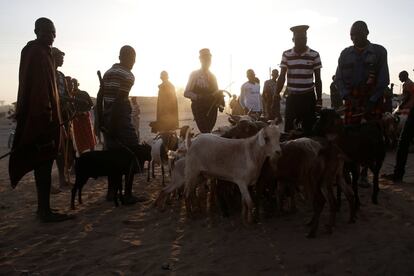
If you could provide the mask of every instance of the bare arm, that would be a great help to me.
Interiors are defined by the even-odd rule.
[[[197,100],[198,96],[196,93],[191,90],[193,90],[194,74],[195,73],[192,73],[189,78],[186,88],[184,92],[184,97],[191,99],[193,101]]]
[[[314,70],[315,78],[315,84],[317,99],[318,103],[316,104],[321,105],[322,105],[322,86],[321,75],[321,71],[320,69],[316,69]]]
[[[277,87],[276,94],[273,96],[279,95],[282,90],[285,83],[287,71],[287,67],[281,67],[281,70],[280,75],[277,81]]]

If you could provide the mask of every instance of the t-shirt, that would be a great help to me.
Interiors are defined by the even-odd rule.
[[[314,70],[322,68],[321,60],[318,52],[313,50],[308,47],[304,53],[300,54],[295,52],[294,48],[288,50],[283,53],[280,68],[287,68],[287,89],[290,94],[297,94],[304,93],[310,91],[315,88],[314,79]]]
[[[242,107],[247,109],[253,112],[261,112],[262,110],[261,98],[260,91],[260,84],[256,83],[247,82],[242,85],[241,90],[240,99],[240,103]]]

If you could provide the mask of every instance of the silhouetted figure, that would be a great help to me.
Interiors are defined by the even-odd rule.
[[[394,173],[385,177],[395,182],[402,182],[405,171],[410,144],[414,137],[414,83],[410,80],[409,75],[407,71],[402,71],[399,75],[400,81],[404,83],[403,88],[404,99],[399,108],[401,110],[409,110],[408,116],[401,133],[397,149],[396,160],[396,164],[394,168]]]
[[[129,99],[129,93],[135,81],[135,77],[131,71],[135,63],[136,54],[134,49],[130,46],[123,46],[120,51],[119,58],[120,62],[115,64],[103,75],[103,126],[105,130],[104,138],[105,142],[105,148],[109,150],[120,149],[127,147],[133,147],[138,146],[139,141],[134,127],[132,123],[131,114],[132,111]],[[124,204],[133,204],[139,200],[132,195],[133,174],[131,174],[126,181],[125,188]],[[118,187],[122,181],[122,176],[118,177],[108,176],[108,183],[109,185],[107,199],[112,201],[115,194],[114,187]]]
[[[93,106],[93,103],[88,93],[85,91],[79,89],[79,83],[76,79],[72,79],[73,88],[73,95],[75,102],[76,115],[73,121],[73,129],[75,141],[76,149],[79,155],[86,151],[93,151],[95,147],[96,143],[96,138],[93,129],[90,112]]]
[[[193,72],[191,74],[184,93],[184,97],[191,99],[192,103],[191,106],[193,115],[200,133],[209,133],[213,129],[217,119],[217,111],[219,107],[219,103],[224,99],[218,92],[218,86],[216,78],[209,70],[211,63],[211,54],[209,49],[204,48],[199,51],[199,57],[201,65],[201,69]]]
[[[131,97],[131,103],[132,113],[131,111],[132,122],[134,126],[138,139],[139,142],[140,140],[140,116],[141,112],[137,97]]]
[[[65,53],[53,46],[52,51],[52,55],[54,59],[55,64],[56,76],[56,81],[59,93],[59,102],[61,115],[64,122],[63,128],[65,129],[64,134],[65,134],[62,138],[62,145],[60,148],[59,153],[56,159],[56,164],[58,168],[59,182],[60,190],[70,186],[70,177],[69,173],[70,167],[68,160],[69,151],[73,151],[73,142],[70,133],[72,124],[71,119],[75,111],[72,100],[72,97],[69,91],[68,86],[65,75],[57,69],[63,65]]]
[[[294,128],[296,123],[301,125],[306,135],[310,135],[316,119],[315,113],[317,106],[319,109],[322,105],[322,83],[320,73],[322,66],[319,53],[313,50],[307,46],[307,31],[310,26],[303,25],[292,27],[294,47],[284,52],[282,58],[280,66],[281,70],[280,76],[277,83],[277,95],[282,91],[287,74],[287,90],[288,96],[286,100],[285,123],[285,132],[288,132]],[[316,91],[316,99],[315,96],[315,89]]]
[[[391,82],[390,87],[386,87],[385,91],[384,92],[384,112],[388,112],[392,113],[393,111],[393,95],[394,83],[392,83]]]
[[[239,100],[241,106],[246,114],[253,114],[259,117],[262,111],[262,107],[260,91],[260,81],[256,78],[255,73],[252,69],[248,69],[246,74],[248,81],[244,83],[241,87],[241,92]]]
[[[174,85],[169,81],[169,77],[167,71],[162,71],[160,75],[162,82],[159,86],[159,89],[157,101],[157,128],[159,132],[175,131],[179,127],[178,112],[178,106],[176,94]]]
[[[330,86],[330,93],[331,107],[336,110],[343,106],[343,103],[342,98],[336,86],[335,81],[335,74],[332,78],[332,82]]]
[[[59,109],[59,95],[56,82],[54,61],[51,54],[51,47],[56,36],[56,32],[53,22],[46,18],[38,18],[35,23],[35,33],[38,39],[28,42],[22,51],[19,72],[19,86],[16,113],[17,124],[13,146],[9,161],[9,173],[12,187],[15,187],[24,175],[33,170],[37,189],[38,208],[37,213],[42,222],[57,222],[71,218],[66,215],[52,212],[50,206],[51,175],[53,162],[57,155],[59,147],[61,134],[61,119]]]
[[[383,94],[389,83],[389,74],[387,60],[387,52],[385,48],[380,45],[374,44],[367,39],[369,32],[368,28],[365,22],[361,21],[356,21],[351,28],[350,35],[354,45],[343,50],[340,55],[335,79],[335,83],[341,95],[345,102],[345,124],[359,124],[364,117],[367,120],[380,120],[384,111],[383,104]]]
[[[265,117],[269,120],[274,120],[275,118],[280,122],[282,118],[281,119],[280,108],[280,101],[281,97],[280,96],[277,92],[277,79],[279,76],[279,72],[276,68],[272,70],[272,76],[270,80],[265,81],[263,91],[263,109]]]

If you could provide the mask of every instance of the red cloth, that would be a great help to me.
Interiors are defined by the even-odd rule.
[[[371,120],[380,120],[384,111],[383,98],[381,97],[377,102],[372,110],[370,114],[366,114],[366,109],[369,98],[369,94],[367,92],[360,89],[354,89],[351,93],[350,97],[344,102],[345,108],[345,114],[344,123],[347,125],[351,125],[360,124],[362,119]]]
[[[93,150],[96,144],[96,138],[94,134],[89,111],[85,113],[81,113],[77,114],[73,121],[73,128],[76,147],[79,154],[87,150]]]
[[[16,128],[14,141],[9,161],[9,174],[12,187],[15,187],[24,175],[32,170],[41,163],[55,158],[59,149],[61,136],[61,119],[59,107],[59,96],[56,83],[54,63],[51,54],[51,48],[42,44],[36,40],[30,42],[22,49],[19,73],[19,83],[18,96],[16,110]]]

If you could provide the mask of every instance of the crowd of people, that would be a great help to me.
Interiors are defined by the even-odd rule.
[[[50,208],[51,176],[52,166],[55,160],[59,169],[61,187],[68,185],[70,168],[75,156],[95,149],[97,142],[96,134],[103,133],[105,150],[133,147],[139,143],[139,106],[136,98],[128,96],[136,78],[132,72],[136,55],[134,48],[127,45],[122,47],[119,54],[119,63],[115,63],[103,76],[94,113],[90,113],[94,105],[87,92],[80,90],[78,80],[65,75],[57,69],[63,65],[65,53],[52,46],[56,35],[56,30],[52,21],[46,18],[39,18],[35,23],[36,39],[27,43],[21,53],[18,96],[16,108],[16,131],[9,163],[10,182],[14,188],[26,173],[34,171],[38,200],[38,215],[41,221],[52,222],[70,219],[69,215],[57,213]],[[247,114],[280,123],[284,120],[285,132],[301,127],[307,137],[312,135],[312,129],[317,119],[316,114],[322,107],[321,59],[319,53],[307,46],[307,32],[310,26],[300,25],[291,28],[294,46],[283,52],[280,64],[280,70],[274,69],[269,80],[265,80],[262,95],[260,91],[260,82],[251,68],[246,73],[247,81],[242,85],[240,96],[234,96],[230,103],[233,114]],[[352,25],[350,34],[353,45],[340,52],[337,70],[330,87],[332,108],[344,110],[344,124],[357,125],[367,121],[379,121],[389,101],[388,93],[389,75],[386,49],[380,45],[372,43],[368,39],[369,31],[366,22],[358,21]],[[210,70],[212,55],[208,48],[199,50],[200,69],[192,72],[183,95],[191,101],[191,110],[200,133],[210,133],[215,126],[218,114],[225,106],[223,90],[220,90],[215,76]],[[414,135],[414,84],[404,70],[399,76],[404,85],[404,100],[400,107],[408,116],[398,147],[395,172],[387,177],[394,181],[402,180],[407,159],[408,147]],[[170,82],[167,71],[162,71],[160,77],[162,82],[159,86],[156,120],[151,126],[154,132],[174,131],[179,127],[177,98],[174,85]],[[139,200],[132,193],[132,181],[125,184],[125,204],[133,204]],[[114,188],[121,179],[109,176],[108,200],[114,197]],[[286,110],[283,119],[280,110],[280,104],[285,84]],[[94,132],[92,116],[98,127]]]

